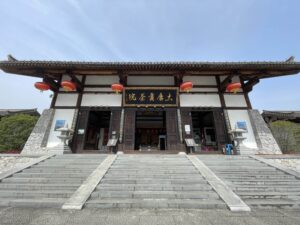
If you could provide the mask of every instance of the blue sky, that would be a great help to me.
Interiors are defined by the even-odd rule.
[[[6,54],[11,54],[19,60],[74,60],[97,61],[283,61],[293,54],[300,61],[300,0],[105,0],[0,0],[0,60],[6,59]],[[254,87],[254,91],[250,95],[253,108],[275,110],[300,110],[300,74],[294,76],[266,79]],[[48,108],[50,104],[50,92],[39,93],[32,85],[37,79],[4,73],[0,70],[0,108]]]

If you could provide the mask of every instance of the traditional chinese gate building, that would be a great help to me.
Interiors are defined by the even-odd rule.
[[[194,138],[202,152],[220,152],[224,144],[231,142],[228,131],[239,126],[247,131],[244,135],[248,138],[243,142],[254,153],[280,153],[279,149],[258,111],[252,109],[248,94],[260,80],[280,76],[295,74],[300,71],[300,63],[291,61],[287,62],[181,62],[128,62],[73,62],[51,61],[19,61],[10,56],[9,60],[0,62],[0,67],[4,72],[40,78],[47,84],[54,93],[50,109],[44,111],[36,127],[30,137],[23,151],[30,153],[41,152],[56,146],[59,142],[57,128],[67,125],[75,130],[71,145],[73,153],[96,152],[105,151],[108,139],[115,133],[119,140],[118,149],[126,152],[143,151],[177,152],[185,150],[184,138]],[[77,85],[74,91],[66,91],[60,87],[61,81],[70,81]],[[233,82],[241,83],[241,89],[235,94],[227,91],[226,87]],[[189,81],[193,83],[193,89],[188,92],[181,91],[179,87],[182,83]],[[121,93],[116,93],[110,88],[113,83],[123,84],[124,88]]]

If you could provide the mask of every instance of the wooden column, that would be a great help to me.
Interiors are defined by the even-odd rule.
[[[113,131],[116,131],[117,137],[119,137],[120,126],[121,112],[121,108],[115,108],[111,110],[110,124],[109,131],[109,137],[111,137]]]
[[[83,110],[79,110],[76,126],[73,138],[72,149],[73,152],[77,152],[82,150],[84,149],[84,145],[87,129],[88,120],[90,111],[87,109]],[[78,130],[84,130],[84,133],[82,134],[78,134]]]
[[[124,111],[124,134],[123,149],[124,151],[129,150],[134,150],[135,138],[135,129],[136,109],[129,108],[125,108]]]
[[[193,136],[193,126],[192,121],[191,110],[190,108],[184,109],[186,108],[181,108],[181,115],[182,127],[183,139],[188,138],[192,138]],[[185,125],[190,125],[191,131],[190,135],[187,135],[185,131]]]
[[[220,77],[218,76],[215,77],[216,79],[218,90],[219,96],[221,104],[221,107],[224,108],[226,107],[225,102],[224,95],[221,89],[221,84]]]
[[[167,149],[170,150],[178,150],[180,144],[179,137],[178,124],[177,119],[178,121],[177,114],[177,108],[169,108],[165,110],[166,112],[166,123],[167,141]]]
[[[76,108],[80,108],[81,106],[82,99],[84,86],[86,78],[86,75],[84,75],[82,79],[82,85],[83,89],[82,87],[81,91],[79,91],[78,98],[77,99]]]
[[[215,127],[217,143],[218,147],[218,150],[222,150],[222,145],[228,143],[228,137],[226,129],[225,119],[223,111],[220,109],[216,109],[214,110],[213,111],[214,123]]]

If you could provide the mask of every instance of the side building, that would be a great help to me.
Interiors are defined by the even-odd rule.
[[[77,62],[51,61],[20,61],[13,59],[6,61],[0,61],[0,68],[8,73],[41,78],[44,83],[48,85],[54,94],[50,109],[44,111],[22,153],[38,154],[47,152],[59,144],[57,127],[65,126],[74,129],[74,134],[70,144],[73,153],[98,152],[107,152],[107,141],[114,133],[118,138],[118,150],[126,152],[152,151],[173,153],[186,150],[184,139],[192,137],[199,146],[195,148],[201,152],[214,153],[221,152],[224,145],[232,142],[230,134],[231,129],[240,128],[245,130],[244,150],[242,148],[240,154],[280,154],[281,152],[276,142],[258,110],[252,109],[248,94],[261,79],[296,74],[300,71],[300,63],[296,62],[180,62]],[[235,93],[229,92],[227,86],[233,83],[241,83],[241,88]],[[194,87],[189,91],[183,91],[179,86],[186,82],[191,82]],[[75,88],[67,91],[61,87],[62,82],[70,82]],[[120,89],[117,93],[112,90],[112,84],[116,84]]]

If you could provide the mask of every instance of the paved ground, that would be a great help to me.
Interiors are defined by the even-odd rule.
[[[174,225],[183,225],[204,224],[209,225],[213,224],[220,225],[286,225],[296,225],[300,224],[300,216],[299,211],[283,210],[262,210],[240,213],[233,213],[227,210],[145,210],[137,209],[133,210],[119,209],[110,210],[92,209],[84,209],[81,211],[63,211],[58,209],[12,208],[0,208],[0,225],[48,225],[52,224],[59,225],[65,225],[69,224],[76,225],[91,225],[95,224],[108,225],[124,225],[128,224],[133,225],[137,224],[142,225]]]

